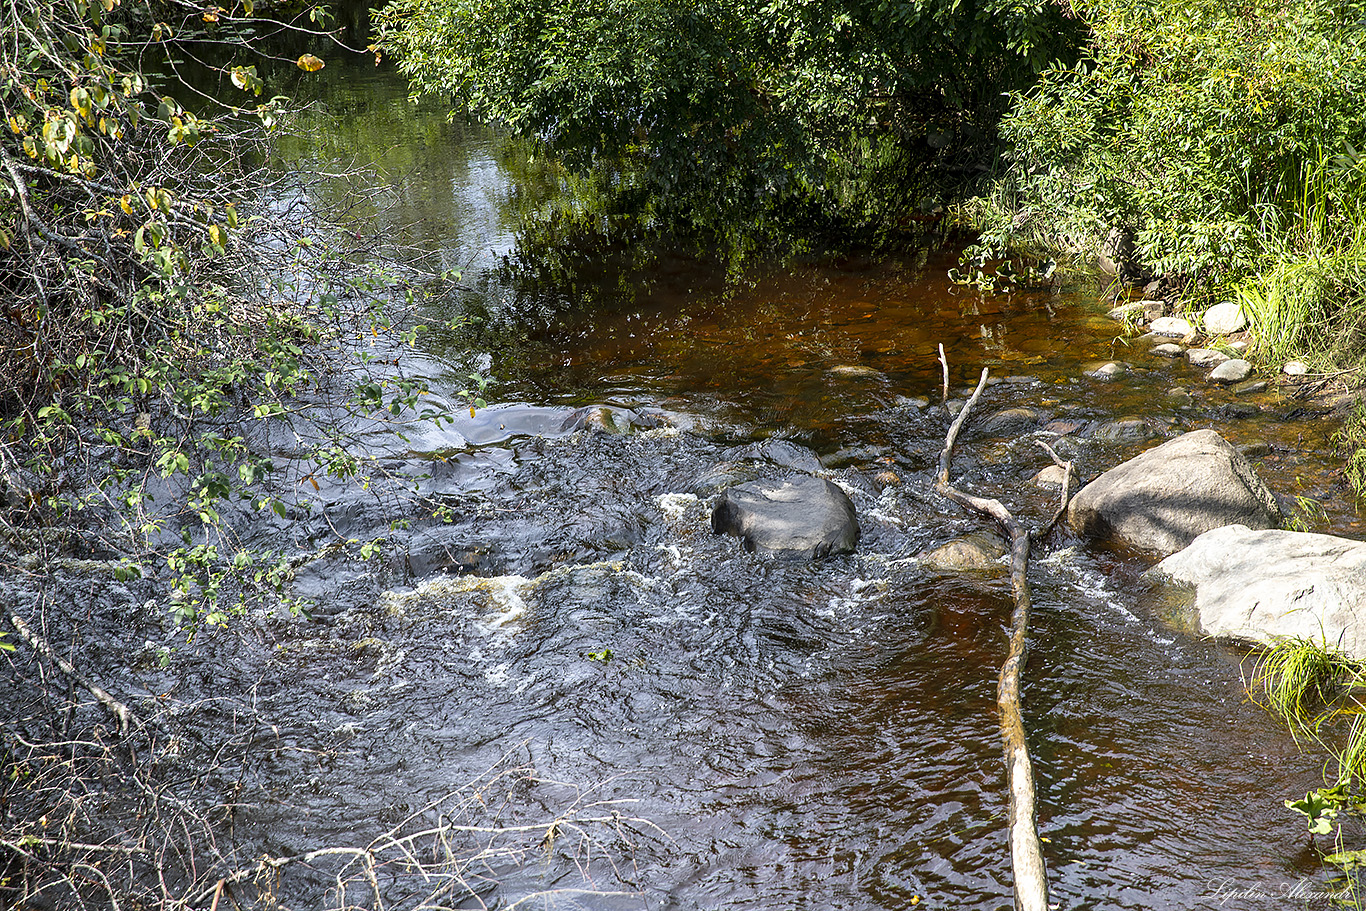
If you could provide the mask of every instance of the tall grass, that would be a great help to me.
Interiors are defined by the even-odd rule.
[[[1251,322],[1255,337],[1254,354],[1269,361],[1305,358],[1324,369],[1356,366],[1366,360],[1366,338],[1361,331],[1366,324],[1366,166],[1360,156],[1350,149],[1347,154],[1323,155],[1304,166],[1299,182],[1266,210],[1258,240],[1264,252],[1258,272],[1234,286],[1234,295]]]
[[[1338,783],[1360,783],[1366,782],[1366,682],[1366,665],[1320,643],[1302,639],[1287,639],[1275,645],[1261,656],[1254,672],[1251,690],[1262,706],[1285,721],[1294,737],[1307,737],[1326,748],[1336,763]]]

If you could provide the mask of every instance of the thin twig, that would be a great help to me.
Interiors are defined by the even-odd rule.
[[[942,366],[942,395],[943,401],[947,401],[949,393],[949,369],[945,351],[943,344],[939,343],[938,348],[939,356],[939,360]]]
[[[1036,441],[1050,456],[1056,465],[1064,470],[1060,505],[1057,511],[1043,528],[1031,533],[1031,538],[1036,542],[1049,534],[1066,513],[1070,502],[1071,490],[1074,468],[1073,462],[1069,460],[1064,460],[1045,441]]]

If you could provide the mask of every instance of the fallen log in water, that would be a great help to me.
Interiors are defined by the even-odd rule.
[[[1028,624],[1031,602],[1027,574],[1031,535],[998,500],[978,497],[959,491],[950,484],[950,469],[958,435],[985,387],[989,370],[984,369],[975,391],[950,426],[939,461],[935,490],[950,500],[993,519],[1009,534],[1011,549],[1011,583],[1014,602],[1008,652],[998,679],[998,704],[1009,795],[1009,841],[1013,866],[1015,907],[1021,911],[1048,911],[1047,877],[1037,825],[1034,780],[1020,705],[1020,676],[1026,659]],[[1043,446],[1064,469],[1063,505],[1058,514],[1041,532],[1046,534],[1065,511],[1071,479],[1071,464],[1062,462],[1047,445]]]

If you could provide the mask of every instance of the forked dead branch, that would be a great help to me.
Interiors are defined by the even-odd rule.
[[[1048,911],[1047,876],[1038,829],[1034,778],[1022,716],[1020,693],[1022,670],[1026,660],[1029,614],[1032,602],[1027,576],[1031,540],[1048,534],[1066,511],[1072,476],[1072,463],[1063,461],[1047,444],[1039,443],[1064,470],[1060,508],[1048,523],[1032,535],[999,500],[979,497],[960,491],[950,483],[951,464],[958,437],[985,387],[990,372],[984,368],[975,390],[950,426],[939,460],[935,489],[948,499],[996,521],[1009,535],[1011,550],[1011,582],[1013,603],[1008,652],[998,679],[998,705],[1009,792],[1008,831],[1014,877],[1015,906],[1022,911]],[[947,377],[947,363],[940,346],[940,357]]]

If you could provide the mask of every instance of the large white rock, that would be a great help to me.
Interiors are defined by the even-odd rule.
[[[1180,338],[1193,335],[1194,329],[1190,322],[1183,318],[1177,317],[1160,317],[1152,322],[1149,328],[1150,333],[1157,336]]]
[[[1078,533],[1165,555],[1181,550],[1199,535],[1214,528],[1234,524],[1265,528],[1278,526],[1281,514],[1273,494],[1266,488],[1247,459],[1213,430],[1200,430],[1172,439],[1100,475],[1078,493],[1069,506],[1068,523]]]
[[[1268,645],[1287,637],[1305,638],[1339,650],[1358,660],[1366,660],[1366,543],[1336,536],[1278,530],[1254,530],[1242,525],[1230,525],[1201,534],[1187,548],[1161,561],[1150,573],[1194,587],[1199,626],[1208,635]]]
[[[1223,303],[1212,306],[1204,312],[1202,323],[1206,332],[1212,335],[1225,335],[1240,331],[1247,326],[1246,318],[1240,305],[1236,303]]]

